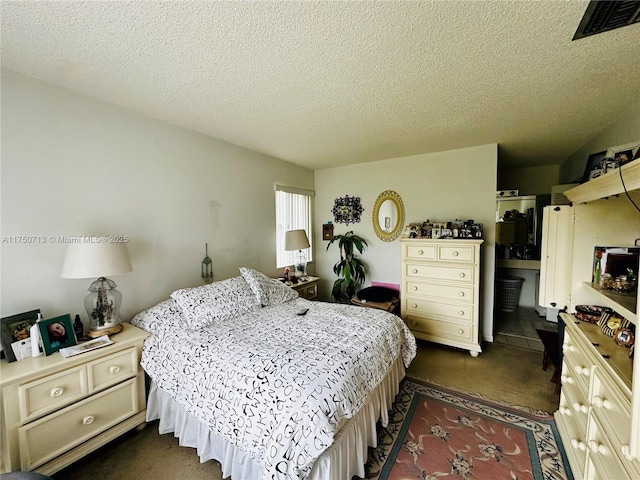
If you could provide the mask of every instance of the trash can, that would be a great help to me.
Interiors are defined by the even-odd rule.
[[[496,299],[497,307],[500,311],[507,312],[512,312],[516,311],[518,306],[523,279],[519,277],[505,277],[496,279]]]

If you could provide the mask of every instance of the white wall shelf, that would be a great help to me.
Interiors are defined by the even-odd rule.
[[[640,189],[640,159],[637,159],[619,168],[614,170],[566,191],[565,195],[572,203],[583,203],[615,195],[623,194],[625,190],[620,177],[621,173],[627,191]]]
[[[590,282],[584,282],[582,286],[595,294],[605,306],[611,308],[631,322],[637,325],[638,323],[638,316],[636,310],[637,299],[635,296],[625,295],[610,291],[604,290],[595,286]]]

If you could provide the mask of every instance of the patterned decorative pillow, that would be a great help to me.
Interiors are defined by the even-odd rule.
[[[172,318],[181,315],[180,309],[173,299],[169,298],[139,313],[131,320],[131,324],[153,334],[159,334],[163,328],[171,325]]]
[[[187,327],[194,330],[202,328],[218,321],[225,321],[260,308],[260,303],[245,280],[240,276],[193,288],[188,288],[175,291],[171,295],[180,308]]]
[[[249,285],[254,294],[263,306],[276,305],[290,301],[299,297],[299,293],[276,279],[270,278],[262,273],[246,267],[240,267],[240,271],[242,276]]]

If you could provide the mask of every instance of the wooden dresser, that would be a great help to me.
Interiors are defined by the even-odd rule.
[[[129,324],[124,324],[124,331],[110,337],[115,344],[64,359],[59,352],[47,357],[42,356],[11,363],[0,361],[0,375],[2,419],[0,424],[2,435],[1,447],[2,460],[1,471],[33,470],[48,475],[56,472],[127,431],[146,422],[146,407],[144,374],[139,362],[143,341],[149,334]]]
[[[481,352],[479,316],[480,247],[484,240],[459,240],[401,239],[402,251],[402,279],[401,286],[402,318],[416,337],[421,339],[470,350],[471,355],[475,357]]]

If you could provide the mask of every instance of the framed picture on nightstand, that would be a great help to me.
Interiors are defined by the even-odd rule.
[[[14,315],[0,319],[0,343],[5,356],[9,362],[13,362],[17,361],[32,355],[31,354],[30,327],[36,323],[40,309],[30,311]]]
[[[38,322],[43,348],[47,356],[52,354],[63,348],[69,347],[77,344],[77,343],[71,319],[70,314],[60,316]]]

